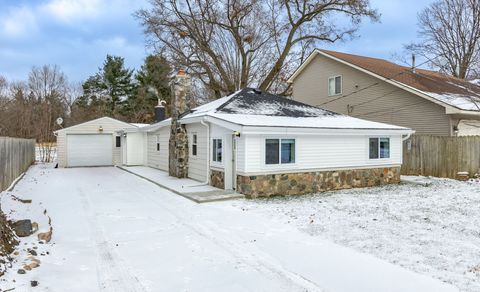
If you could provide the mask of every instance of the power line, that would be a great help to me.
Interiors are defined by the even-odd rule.
[[[339,100],[360,92],[362,91],[378,85],[382,82],[378,81],[366,87],[365,87],[350,93],[350,94],[343,95],[331,100],[325,102],[318,105],[316,106],[322,106],[329,103]],[[407,69],[383,80],[384,81],[392,80],[392,79],[408,72],[411,72]],[[412,67],[412,69],[415,69],[427,63],[432,61],[431,58],[420,64]]]
[[[355,116],[357,117],[364,116],[368,116],[373,114],[377,114],[379,113],[384,114],[384,112],[393,113],[395,113],[403,110],[409,107],[415,106],[421,104],[429,102],[428,100],[422,100],[422,101],[415,103],[409,104],[405,106],[396,109],[396,110],[388,112],[390,110],[388,109],[381,110],[370,112],[365,113],[357,115]]]

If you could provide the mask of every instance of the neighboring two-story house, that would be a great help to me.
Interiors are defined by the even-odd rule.
[[[359,118],[411,128],[415,130],[417,134],[425,134],[445,136],[464,135],[480,135],[480,86],[474,83],[444,75],[437,72],[398,65],[386,60],[316,49],[294,73],[289,80],[293,87],[293,99],[302,102],[340,113]]]

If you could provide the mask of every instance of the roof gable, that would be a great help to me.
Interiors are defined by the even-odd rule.
[[[392,84],[446,107],[451,107],[467,111],[480,111],[480,86],[464,80],[448,76],[437,72],[421,69],[417,69],[413,72],[410,67],[403,66],[381,59],[361,56],[331,51],[316,49],[294,73],[288,81],[292,82],[315,57],[319,54],[341,62],[363,71]]]
[[[75,128],[84,125],[88,125],[88,124],[100,122],[106,120],[114,121],[115,122],[121,124],[125,126],[125,128],[138,128],[138,127],[132,124],[122,121],[109,117],[105,117],[107,116],[103,117],[81,123],[68,127],[60,129],[54,132],[55,133],[60,132],[65,130]]]

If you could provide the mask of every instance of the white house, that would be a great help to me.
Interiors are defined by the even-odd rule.
[[[407,128],[359,119],[339,114],[251,88],[247,88],[233,94],[195,108],[181,115],[178,121],[184,125],[188,136],[188,177],[224,189],[235,190],[249,197],[308,193],[334,189],[380,185],[399,182],[402,159],[402,140],[408,138],[414,131]],[[154,124],[142,127],[108,118],[101,118],[57,131],[59,167],[110,165],[145,165],[165,171],[169,169],[169,155],[170,119],[160,121]]]
[[[122,155],[121,137],[116,131],[123,130],[127,131],[132,130],[138,130],[142,125],[123,122],[109,117],[100,118],[59,130],[54,132],[57,138],[57,158],[59,167],[99,166],[105,166],[120,165],[128,162],[121,160],[126,155]]]
[[[414,132],[407,128],[363,120],[338,114],[254,89],[247,88],[233,94],[198,107],[181,116],[179,120],[186,128],[188,135],[188,177],[223,189],[232,189],[251,197],[285,194],[299,194],[333,189],[368,186],[399,182],[400,168],[402,161],[402,140]],[[169,153],[170,119],[140,128],[130,128],[117,132],[126,139],[134,138],[133,144],[123,143],[123,163],[131,165],[145,165],[167,171],[169,166]]]

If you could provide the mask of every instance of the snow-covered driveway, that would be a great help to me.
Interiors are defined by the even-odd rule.
[[[32,204],[41,204],[52,218],[53,236],[49,255],[42,258],[41,266],[23,275],[18,275],[15,268],[10,270],[0,289],[16,287],[15,291],[31,291],[30,280],[38,280],[40,284],[33,291],[283,291],[456,291],[453,288],[431,278],[412,272],[365,254],[360,253],[298,230],[296,226],[284,223],[284,218],[266,216],[261,212],[243,210],[244,201],[197,204],[171,193],[137,177],[116,168],[52,169],[42,164],[31,168],[13,192],[17,197],[34,199]],[[2,200],[2,208],[8,208],[8,200]]]

